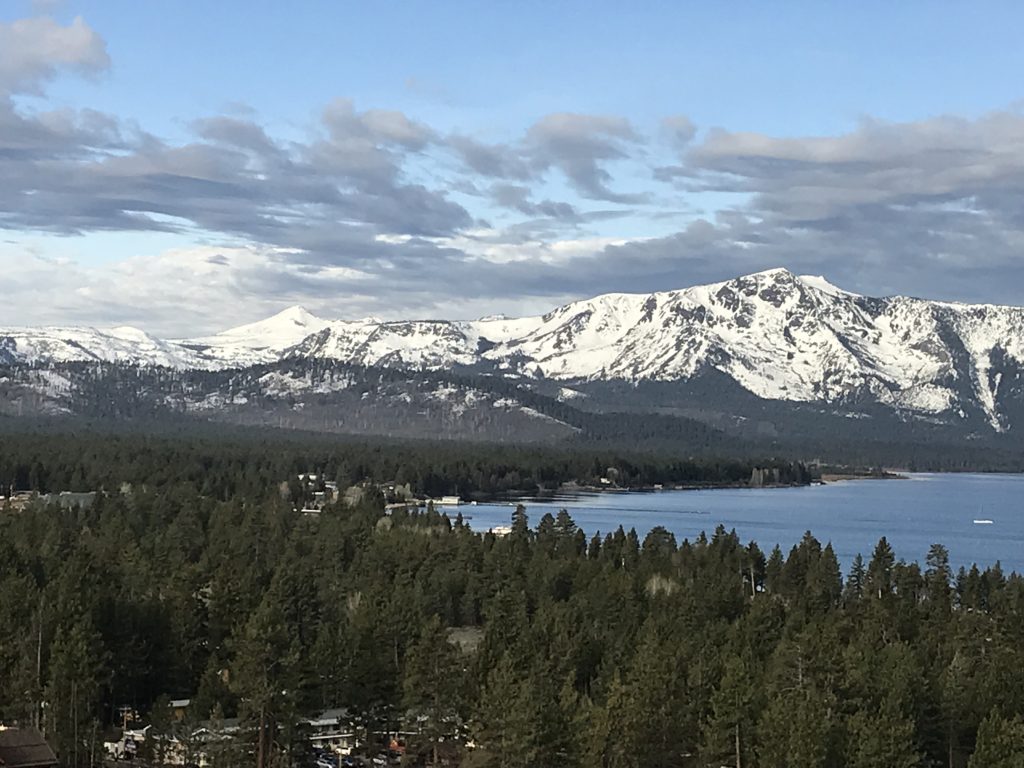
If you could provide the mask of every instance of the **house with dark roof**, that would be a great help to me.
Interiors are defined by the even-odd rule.
[[[0,768],[54,768],[59,763],[53,751],[39,731],[33,728],[0,728]]]
[[[351,716],[347,710],[333,707],[303,721],[309,729],[309,738],[312,745],[316,750],[332,751],[340,755],[348,755],[357,745],[357,741],[354,727]]]

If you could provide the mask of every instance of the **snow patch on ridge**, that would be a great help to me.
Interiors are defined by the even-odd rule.
[[[105,330],[76,328],[0,329],[0,349],[5,358],[30,362],[106,361],[205,369],[238,367],[275,362],[287,356],[337,360],[360,365],[425,370],[473,367],[506,375],[545,377],[566,382],[556,396],[562,401],[580,396],[570,387],[573,380],[682,381],[709,370],[720,371],[760,398],[839,404],[870,400],[920,414],[982,412],[994,429],[1005,429],[999,399],[1000,367],[1024,365],[1024,309],[927,301],[905,297],[869,298],[843,290],[819,276],[796,276],[781,267],[713,284],[649,294],[608,294],[559,306],[543,316],[516,318],[494,316],[470,322],[434,321],[325,320],[296,305],[264,320],[198,339],[163,341],[130,326]],[[345,386],[345,381],[304,381],[276,373],[263,383],[268,392],[282,395],[315,387],[327,392]],[[457,396],[450,392],[436,392],[438,398]]]

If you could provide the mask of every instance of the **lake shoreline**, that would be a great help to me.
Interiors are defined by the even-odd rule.
[[[470,497],[471,501],[479,503],[513,503],[557,499],[560,495],[590,494],[652,493],[678,491],[749,490],[789,489],[831,484],[839,482],[869,480],[910,480],[910,474],[903,471],[883,470],[879,472],[834,472],[824,473],[806,483],[774,483],[752,484],[748,481],[724,483],[659,484],[640,486],[628,486],[586,485],[574,483],[564,483],[556,488],[546,488],[530,493],[526,489],[499,494],[483,494]]]
[[[459,506],[476,503],[485,504],[509,504],[551,501],[563,496],[584,495],[652,494],[664,492],[690,491],[741,490],[760,490],[806,488],[821,483],[813,480],[808,483],[768,483],[760,485],[752,485],[748,482],[709,484],[693,484],[638,486],[598,486],[566,484],[553,489],[544,489],[530,493],[523,491],[494,495],[477,495],[472,497],[470,502],[462,502]]]
[[[823,473],[819,479],[820,483],[825,484],[839,482],[867,480],[905,480],[910,479],[909,475],[904,473],[885,470],[877,473]]]
[[[460,511],[474,532],[508,528],[510,515],[517,503],[523,504],[533,522],[564,507],[587,536],[635,528],[641,539],[656,526],[671,532],[678,541],[713,535],[715,529],[736,530],[742,541],[755,541],[767,551],[778,544],[784,551],[797,544],[808,530],[823,544],[831,542],[845,573],[858,553],[867,559],[883,535],[901,558],[922,562],[935,542],[948,546],[953,569],[1001,562],[1006,571],[1024,572],[1024,512],[1018,502],[1024,490],[1024,475],[1016,473],[907,473],[905,482],[829,482],[797,487],[755,488],[741,486],[733,488],[703,487],[684,492],[631,492],[624,489],[588,493],[578,488],[576,495],[509,498],[446,510],[450,518]],[[899,479],[895,473],[886,478],[857,475],[856,479]],[[975,520],[992,520],[984,525]]]

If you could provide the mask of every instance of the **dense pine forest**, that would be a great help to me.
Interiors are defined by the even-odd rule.
[[[219,371],[187,370],[95,362],[0,364],[0,434],[34,421],[44,429],[66,431],[68,423],[88,424],[90,430],[145,433],[188,432],[195,434],[277,432],[294,431],[305,443],[323,443],[328,435],[335,440],[417,440],[536,445],[548,454],[593,450],[759,458],[774,455],[830,464],[896,466],[918,471],[1024,471],[1024,443],[1016,430],[995,431],[975,418],[927,418],[855,399],[844,406],[759,399],[723,374],[705,373],[685,382],[579,382],[566,389],[565,382],[442,371],[410,371],[296,357],[274,363]]]
[[[522,489],[530,482],[582,479],[613,466],[642,481],[742,479],[750,464],[413,444],[335,445],[116,435],[5,434],[0,449],[0,480],[25,490],[104,490],[87,509],[33,503],[0,511],[0,723],[41,726],[66,767],[97,764],[114,728],[131,718],[150,725],[150,738],[139,758],[150,765],[168,759],[159,746],[237,718],[240,726],[203,753],[214,766],[314,766],[307,716],[329,708],[345,709],[365,755],[386,754],[391,734],[401,733],[403,765],[648,768],[680,766],[908,768],[934,766],[1024,766],[1024,579],[993,568],[952,573],[939,543],[922,565],[899,561],[884,539],[843,575],[833,550],[809,534],[791,552],[766,551],[721,528],[695,541],[677,541],[666,530],[583,533],[566,512],[533,520],[517,509],[506,535],[482,534],[436,511],[389,510],[372,482],[360,496],[307,515],[297,511],[287,478],[313,470],[349,483],[404,479],[422,492]],[[188,699],[184,720],[170,718],[169,700]]]
[[[116,491],[124,484],[152,487],[183,485],[200,494],[225,499],[237,496],[261,499],[283,481],[301,474],[316,474],[337,482],[342,489],[364,481],[407,485],[420,496],[460,495],[469,498],[511,493],[534,494],[568,483],[595,485],[611,471],[619,487],[631,488],[658,485],[742,485],[750,481],[754,468],[772,470],[780,484],[804,484],[812,480],[809,470],[800,463],[766,457],[741,459],[681,455],[677,452],[645,452],[598,446],[550,447],[440,441],[374,441],[352,437],[343,439],[311,433],[211,425],[192,425],[180,432],[153,433],[81,424],[72,430],[68,422],[38,423],[0,420],[0,491]]]

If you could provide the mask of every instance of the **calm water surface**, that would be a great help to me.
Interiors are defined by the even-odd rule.
[[[869,558],[879,538],[886,535],[900,559],[923,562],[931,543],[942,543],[949,549],[953,568],[974,563],[984,566],[1000,561],[1005,571],[1024,572],[1024,475],[968,474],[915,474],[904,480],[856,480],[799,488],[600,493],[574,495],[553,500],[525,502],[532,526],[546,513],[565,507],[588,535],[635,527],[641,538],[651,529],[660,525],[674,533],[679,541],[713,531],[720,524],[735,530],[744,542],[754,540],[767,552],[777,543],[787,550],[809,529],[822,543],[831,542],[845,570],[858,552]],[[509,524],[512,508],[505,503],[459,507],[476,531]],[[991,520],[993,524],[974,524],[975,519]]]

